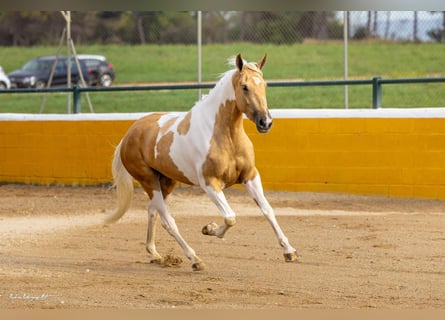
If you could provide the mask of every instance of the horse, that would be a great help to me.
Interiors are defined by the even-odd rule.
[[[119,220],[129,208],[134,188],[133,179],[138,181],[150,199],[148,207],[148,225],[146,247],[150,262],[161,263],[163,258],[158,252],[155,244],[156,226],[160,216],[162,226],[180,244],[194,271],[205,270],[205,265],[181,235],[173,218],[166,205],[166,198],[173,190],[177,182],[188,185],[200,186],[215,204],[224,219],[224,224],[220,226],[213,222],[202,228],[202,234],[222,238],[236,222],[236,216],[225,197],[223,190],[235,184],[243,184],[273,228],[279,244],[283,248],[285,261],[292,262],[297,260],[297,252],[283,232],[278,223],[273,210],[264,195],[260,174],[255,166],[254,146],[243,129],[243,115],[255,123],[258,132],[267,133],[271,129],[273,120],[268,109],[266,95],[266,83],[263,78],[262,69],[267,59],[267,53],[256,63],[244,61],[239,53],[233,61],[234,69],[223,73],[214,87],[186,113],[155,112],[141,118],[133,123],[115,149],[112,165],[112,171],[118,206],[105,220],[106,224]]]

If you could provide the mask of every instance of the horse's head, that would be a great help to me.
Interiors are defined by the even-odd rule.
[[[236,57],[236,63],[237,71],[233,77],[233,84],[235,92],[236,101],[238,109],[248,117],[252,121],[256,124],[257,130],[261,133],[265,133],[269,131],[272,125],[272,118],[268,109],[266,95],[266,84],[263,78],[261,70],[265,63],[267,55],[266,54],[256,63],[245,63],[239,53]]]

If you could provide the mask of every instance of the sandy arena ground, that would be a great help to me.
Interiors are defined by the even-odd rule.
[[[0,308],[24,309],[37,308],[152,308],[219,309],[306,308],[327,309],[331,308],[426,309],[445,307],[445,201],[421,200],[306,193],[266,192],[284,231],[301,256],[298,263],[285,263],[271,227],[242,189],[227,189],[227,198],[238,215],[237,225],[228,232],[224,240],[202,235],[201,228],[211,221],[222,222],[216,208],[198,188],[178,187],[169,199],[168,204],[184,237],[208,266],[204,272],[194,272],[179,246],[160,225],[158,231],[158,250],[174,263],[162,265],[150,264],[145,251],[147,201],[141,189],[137,187],[131,209],[119,223],[104,227],[99,223],[114,207],[114,191],[100,187],[76,188],[2,185],[0,192]]]

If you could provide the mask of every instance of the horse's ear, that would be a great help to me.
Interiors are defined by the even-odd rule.
[[[260,70],[262,69],[266,61],[267,57],[267,53],[265,53],[263,57],[258,61],[257,65]]]
[[[238,67],[239,71],[241,71],[243,67],[243,58],[242,60],[241,54],[238,54],[236,57],[236,66]]]

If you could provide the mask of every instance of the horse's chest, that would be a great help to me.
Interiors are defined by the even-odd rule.
[[[223,173],[220,179],[228,186],[238,183],[242,182],[244,173],[248,165],[247,159],[243,157],[236,157],[228,162],[221,165],[222,170],[223,168]]]
[[[233,148],[227,147],[216,146],[212,145],[202,167],[202,172],[205,178],[210,179],[216,179],[221,181],[227,186],[242,182],[244,178],[245,173],[249,171],[254,166],[253,161],[253,152],[247,152],[251,150],[234,150]]]

